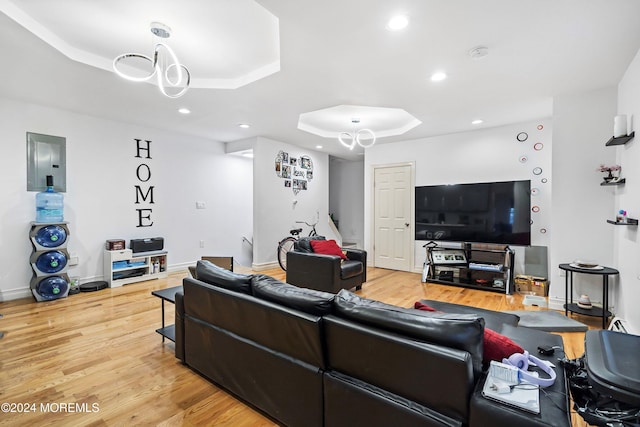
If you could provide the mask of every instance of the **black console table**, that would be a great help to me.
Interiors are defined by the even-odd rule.
[[[606,325],[608,318],[612,315],[608,308],[608,296],[609,276],[614,275],[618,275],[619,271],[613,268],[607,267],[603,267],[599,269],[575,267],[567,263],[565,264],[560,264],[559,268],[567,272],[565,279],[565,302],[564,306],[566,315],[570,312],[591,316],[602,317],[602,329],[606,329]],[[602,308],[596,307],[589,309],[584,309],[573,303],[573,273],[589,274],[602,276],[603,297],[602,298]]]

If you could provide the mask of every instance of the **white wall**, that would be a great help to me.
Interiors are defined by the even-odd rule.
[[[638,227],[630,227],[614,226],[614,239],[617,267],[620,272],[620,277],[616,301],[618,310],[615,314],[629,322],[633,333],[640,334],[640,312],[637,305],[640,300],[640,243],[638,235]],[[639,141],[640,135],[636,135],[628,144],[611,149],[616,152],[616,163],[622,165],[622,175],[626,177],[627,183],[616,191],[614,209],[624,209],[628,211],[630,217],[640,218],[640,148]],[[633,123],[640,119],[640,50],[626,72],[618,87],[618,95],[617,114],[626,114],[630,120],[629,132],[638,129]]]
[[[560,286],[552,286],[549,303],[552,308],[562,308],[565,296],[565,275],[557,266],[562,263],[569,263],[575,260],[592,260],[603,265],[615,267],[613,236],[616,231],[615,226],[606,223],[606,219],[615,219],[614,196],[618,187],[600,187],[604,175],[595,169],[602,163],[610,165],[615,162],[615,149],[604,145],[612,135],[616,101],[616,91],[613,86],[592,92],[559,96],[554,99],[553,192],[553,219],[554,223],[550,251],[550,270],[553,283]],[[594,303],[602,303],[602,277],[574,273],[574,295],[588,294]]]
[[[329,210],[339,222],[339,230],[344,242],[355,243],[359,249],[364,247],[364,161],[353,161],[331,158],[329,164]]]
[[[4,239],[0,255],[0,299],[5,300],[31,295],[28,289],[32,273],[28,262],[32,247],[28,239],[29,224],[35,219],[35,192],[26,192],[26,131],[66,137],[67,165],[67,191],[65,195],[65,220],[70,223],[69,252],[79,257],[79,265],[70,269],[69,274],[81,277],[81,283],[102,279],[102,256],[105,240],[116,238],[129,239],[161,236],[165,238],[165,248],[169,251],[168,262],[170,269],[184,268],[203,255],[233,255],[239,262],[252,262],[243,254],[241,235],[251,234],[252,161],[224,154],[224,145],[218,142],[81,115],[65,111],[0,98],[0,115],[3,119],[0,135],[3,156],[2,181],[0,188],[0,230]],[[148,184],[154,185],[153,226],[139,229],[135,201],[136,167],[144,161],[149,167],[152,174]],[[137,159],[134,138],[151,140],[151,159]],[[195,201],[205,201],[206,209],[196,210]],[[206,243],[204,249],[199,246],[201,239]]]
[[[253,225],[254,234],[253,251],[253,268],[259,270],[277,265],[277,243],[288,235],[290,229],[303,227],[303,235],[307,235],[310,229],[303,224],[296,224],[296,221],[314,222],[319,217],[317,228],[318,234],[335,239],[328,226],[328,155],[314,151],[305,150],[299,147],[259,136],[254,143],[254,212]],[[313,163],[313,178],[308,184],[308,189],[295,195],[292,189],[284,186],[284,180],[278,176],[275,170],[275,160],[279,151],[287,152],[290,158],[305,155],[309,156]]]
[[[475,131],[401,142],[390,144],[378,144],[366,151],[365,160],[365,212],[373,212],[372,179],[374,166],[415,161],[415,186],[443,184],[517,180],[531,179],[533,188],[539,188],[537,195],[532,195],[532,204],[540,207],[540,213],[532,213],[532,245],[548,247],[551,230],[550,206],[551,194],[551,157],[552,133],[550,120],[539,121],[482,129]],[[424,241],[414,241],[414,271],[420,271],[425,258]],[[372,215],[365,215],[365,245],[370,254],[369,259],[374,260],[372,248]],[[523,248],[513,247],[516,251],[516,273],[522,272],[524,260]],[[529,136],[525,142],[518,142],[516,137],[519,132],[526,132]],[[543,174],[533,175],[533,169],[537,167],[542,168]],[[540,151],[533,148],[538,141],[544,145]],[[541,183],[542,179],[546,179],[547,183]]]

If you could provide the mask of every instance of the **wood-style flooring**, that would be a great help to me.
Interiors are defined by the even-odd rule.
[[[36,302],[31,298],[0,303],[0,330],[6,333],[0,341],[0,425],[19,426],[127,426],[131,425],[170,426],[276,426],[274,422],[211,383],[180,363],[174,356],[174,344],[155,332],[161,325],[161,300],[151,295],[151,291],[179,285],[188,272],[171,273],[168,278],[131,284],[122,287],[72,295],[64,299],[48,302]],[[455,287],[421,283],[419,274],[372,268],[368,273],[368,280],[358,295],[409,308],[418,299],[433,299],[470,305],[495,310],[509,310],[538,309],[522,305],[521,295],[507,295]],[[582,355],[584,333],[562,333],[567,355],[571,358]],[[577,320],[597,329],[600,319],[576,316]],[[174,305],[165,303],[167,323],[173,323]],[[261,272],[283,280],[285,275],[280,269]],[[573,414],[574,426],[587,425],[577,414]]]

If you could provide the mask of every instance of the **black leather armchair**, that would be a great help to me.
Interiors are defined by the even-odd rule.
[[[325,240],[322,236],[300,238],[294,245],[293,250],[287,253],[287,261],[286,282],[298,286],[332,293],[336,293],[343,289],[351,289],[355,287],[357,291],[362,288],[362,284],[366,281],[367,255],[366,251],[357,249],[345,249],[348,260],[343,260],[338,256],[313,253],[309,240],[314,239]]]

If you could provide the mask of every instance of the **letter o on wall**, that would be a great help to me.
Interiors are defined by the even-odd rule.
[[[145,164],[141,164],[137,167],[136,171],[136,175],[138,179],[142,182],[147,182],[151,177],[151,172],[149,166]],[[141,178],[141,170],[144,166],[144,173],[146,177],[146,179]]]

